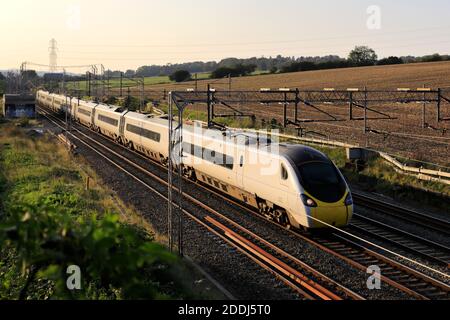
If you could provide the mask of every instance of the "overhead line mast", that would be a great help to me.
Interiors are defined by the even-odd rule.
[[[57,43],[55,39],[51,39],[53,40],[50,40],[49,49],[49,60],[50,72],[52,73],[56,73],[57,71]]]

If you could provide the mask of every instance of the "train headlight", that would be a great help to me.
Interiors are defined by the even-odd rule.
[[[307,196],[303,194],[301,196],[303,202],[305,206],[312,207],[317,207],[317,203],[314,200]]]
[[[351,193],[349,192],[345,200],[345,205],[347,206],[351,206],[353,205],[353,201]]]

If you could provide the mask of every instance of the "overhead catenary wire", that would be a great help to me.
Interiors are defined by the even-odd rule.
[[[133,51],[127,50],[126,52],[122,51],[115,51],[111,50],[105,51],[76,51],[72,50],[64,51],[59,51],[63,53],[65,52],[72,54],[109,54],[107,55],[116,54],[128,54],[175,54],[179,53],[186,54],[214,53],[218,52],[223,53],[250,52],[260,49],[248,49],[242,50],[238,48],[231,48],[226,50],[218,48],[219,49],[211,50],[207,49],[196,51],[154,51],[153,49],[149,51]],[[300,49],[303,51],[306,49],[321,49],[325,47],[323,45],[305,46],[303,45],[299,48],[298,46],[292,47],[288,47],[284,46],[282,50],[291,49]],[[437,35],[443,39],[434,39],[433,42],[428,41],[423,44],[438,43],[445,43],[449,42],[447,38],[450,32],[442,35]],[[389,42],[381,44],[376,46],[378,48],[390,47],[395,46],[396,48],[398,44],[398,40],[393,40],[389,39]],[[333,44],[328,42],[326,46],[328,48],[339,48],[348,49],[348,44],[339,43]],[[418,40],[417,36],[410,39],[401,39],[404,40]],[[267,46],[261,49],[267,50]],[[430,40],[431,36],[426,38]],[[173,47],[176,48],[184,48],[180,46],[181,47]]]
[[[164,47],[192,47],[215,46],[227,46],[246,45],[264,44],[264,45],[273,43],[274,44],[305,42],[328,40],[345,39],[360,37],[367,38],[367,33],[356,34],[333,37],[322,37],[299,39],[282,40],[262,41],[254,42],[250,41],[246,42],[234,42],[212,43],[181,44],[154,44],[150,45],[142,44],[137,45],[131,44],[100,44],[96,43],[90,44],[69,44],[65,46],[73,47],[124,47],[128,48],[133,47],[147,47],[151,48]],[[375,33],[371,34],[371,37],[387,36],[391,36],[392,34],[396,34],[425,31],[429,31],[439,29],[450,29],[450,25],[446,26],[437,26],[422,28],[407,29],[394,31],[388,31],[384,33]]]

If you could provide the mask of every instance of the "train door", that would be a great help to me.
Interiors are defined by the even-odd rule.
[[[278,177],[274,177],[281,183],[278,184],[279,188],[278,193],[277,191],[279,201],[286,205],[288,204],[288,198],[289,184],[290,178],[288,168],[282,161],[278,161],[279,169],[278,173]]]
[[[71,107],[72,105],[71,110],[71,115],[73,119],[76,119],[77,110],[79,103],[79,99],[78,102],[74,101],[72,102]]]
[[[123,113],[120,118],[119,125],[119,136],[122,138],[120,139],[124,139],[124,135],[125,119],[125,115],[129,112],[127,111]]]
[[[139,132],[138,143],[139,146],[144,147],[144,140],[143,136],[144,122],[140,121],[138,124],[138,127],[141,128]]]
[[[96,129],[96,119],[95,121],[96,113],[96,109],[98,105],[97,105],[92,109],[91,118],[91,127],[95,129]]]
[[[246,158],[245,155],[245,150],[239,150],[237,153],[237,158],[235,162],[236,172],[236,179],[237,185],[238,187],[243,189],[244,187],[244,171]]]

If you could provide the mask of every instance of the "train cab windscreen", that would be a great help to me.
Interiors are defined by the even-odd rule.
[[[346,190],[346,186],[345,182],[332,163],[322,162],[307,162],[297,165],[300,175],[301,182],[306,191],[312,196],[323,202],[334,203],[338,201],[344,197]]]

